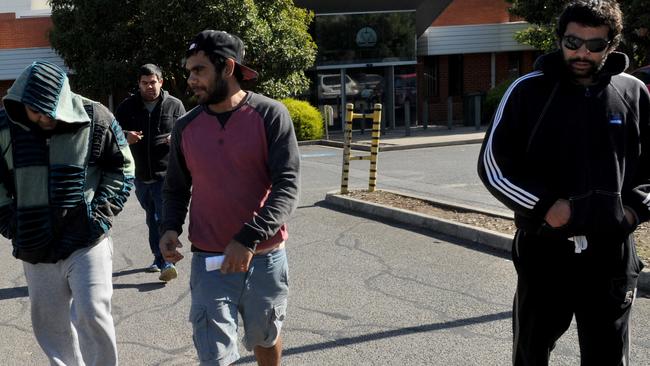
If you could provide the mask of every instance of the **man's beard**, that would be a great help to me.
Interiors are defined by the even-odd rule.
[[[598,64],[593,61],[589,59],[575,58],[569,58],[565,62],[570,72],[572,73],[574,77],[581,79],[587,78],[591,78],[599,72],[602,68],[605,63],[606,57]],[[572,68],[572,64],[576,63],[579,62],[584,62],[589,64],[590,68],[584,73],[578,73]]]
[[[198,102],[201,104],[209,104],[207,105],[222,103],[228,96],[229,92],[228,83],[224,79],[217,75],[214,81],[214,87],[207,90],[207,97],[198,97]]]

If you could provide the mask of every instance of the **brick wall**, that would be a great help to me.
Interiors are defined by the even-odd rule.
[[[534,63],[536,59],[541,53],[541,51],[537,52],[523,52],[522,62],[521,73],[522,75],[533,71]]]
[[[481,53],[479,54],[466,54],[463,56],[464,70],[464,74],[463,89],[464,93],[470,93],[484,91],[490,89],[491,75],[491,54],[487,53]]]
[[[24,48],[41,47],[49,47],[48,33],[52,26],[51,18],[47,17],[21,18],[17,19],[14,13],[0,13],[0,49]],[[5,96],[8,89],[12,84],[14,80],[0,80],[0,97]]]
[[[9,88],[13,83],[13,80],[0,80],[0,99],[6,95]],[[2,104],[0,102],[0,108],[2,108]]]
[[[500,84],[500,83],[508,78],[508,53],[497,53],[496,56],[496,85]]]
[[[438,95],[430,97],[426,102],[429,103],[428,108],[428,117],[429,121],[434,121],[438,124],[442,124],[442,121],[446,119],[447,111],[446,102],[446,98],[448,94],[448,56],[440,56],[438,60]]]
[[[23,18],[16,19],[15,13],[0,13],[0,49],[20,48],[41,47],[49,47],[48,33],[52,26],[51,18],[47,17]]]
[[[491,69],[491,61],[490,54],[486,53],[479,54],[467,54],[463,55],[463,94],[485,91],[490,89]],[[433,121],[437,124],[446,124],[448,119],[447,115],[449,90],[449,58],[446,56],[440,56],[438,61],[439,79],[439,95],[428,99],[429,107],[429,121]],[[463,96],[453,96],[453,115],[452,120],[459,122],[463,117]]]
[[[479,92],[485,93],[491,89],[491,53],[481,53],[479,54],[463,54],[463,94]],[[438,69],[439,91],[438,96],[429,97],[428,101],[424,99],[424,92],[419,104],[428,103],[428,117],[429,123],[441,125],[447,124],[447,107],[449,92],[449,58],[445,56],[438,56]],[[504,52],[495,54],[495,77],[496,85],[508,78],[508,58],[510,53]],[[536,54],[529,51],[521,52],[520,76],[533,70],[532,69]],[[452,119],[457,125],[463,122],[463,96],[453,96],[453,115]],[[422,108],[419,108],[419,116],[418,120],[422,120]],[[425,62],[420,59],[420,63]]]
[[[433,97],[428,100],[429,106],[428,110],[429,112],[429,121],[435,124],[447,124],[447,99],[449,95],[449,56],[439,56],[438,65],[438,96]],[[453,105],[453,115],[452,119],[456,119],[460,111],[459,102],[460,98],[454,98]]]
[[[434,26],[468,25],[473,24],[488,24],[510,22],[511,18],[507,10],[510,4],[503,0],[454,0],[432,24]]]

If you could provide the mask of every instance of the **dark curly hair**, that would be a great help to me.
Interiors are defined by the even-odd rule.
[[[594,27],[605,25],[609,27],[608,37],[611,42],[609,47],[614,50],[620,42],[623,25],[623,15],[617,2],[613,0],[573,0],[568,3],[559,17],[556,32],[558,39],[562,39],[566,30],[568,23],[575,22],[585,26]]]

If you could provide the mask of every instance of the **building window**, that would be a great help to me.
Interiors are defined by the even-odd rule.
[[[321,14],[314,17],[314,40],[318,47],[316,66],[327,66],[360,65],[416,61],[416,16],[415,11],[388,12],[339,14]]]
[[[438,80],[438,57],[429,57],[425,59],[423,76],[424,90],[424,97],[434,97],[439,95]]]
[[[448,55],[449,63],[449,96],[459,96],[463,94],[463,55]]]

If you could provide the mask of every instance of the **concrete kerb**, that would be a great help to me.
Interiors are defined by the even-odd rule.
[[[381,218],[404,224],[421,228],[471,242],[477,244],[504,251],[510,252],[513,236],[478,227],[419,213],[379,204],[356,199],[345,195],[340,195],[338,191],[332,191],[326,193],[325,202],[334,206],[361,213],[377,218]],[[512,218],[504,214],[471,207],[448,202],[440,202],[428,198],[424,198],[394,191],[388,191],[407,197],[422,199],[448,207],[455,207],[465,210],[494,215],[506,218]],[[638,281],[638,289],[646,293],[650,292],[650,269],[646,268],[640,274]]]
[[[434,200],[430,198],[409,193],[408,194],[393,190],[385,189],[381,189],[381,191],[410,198],[431,202],[440,207],[479,213],[511,220],[514,220],[514,214],[510,211],[498,211],[480,207],[462,204],[462,203],[447,201],[437,198]]]

